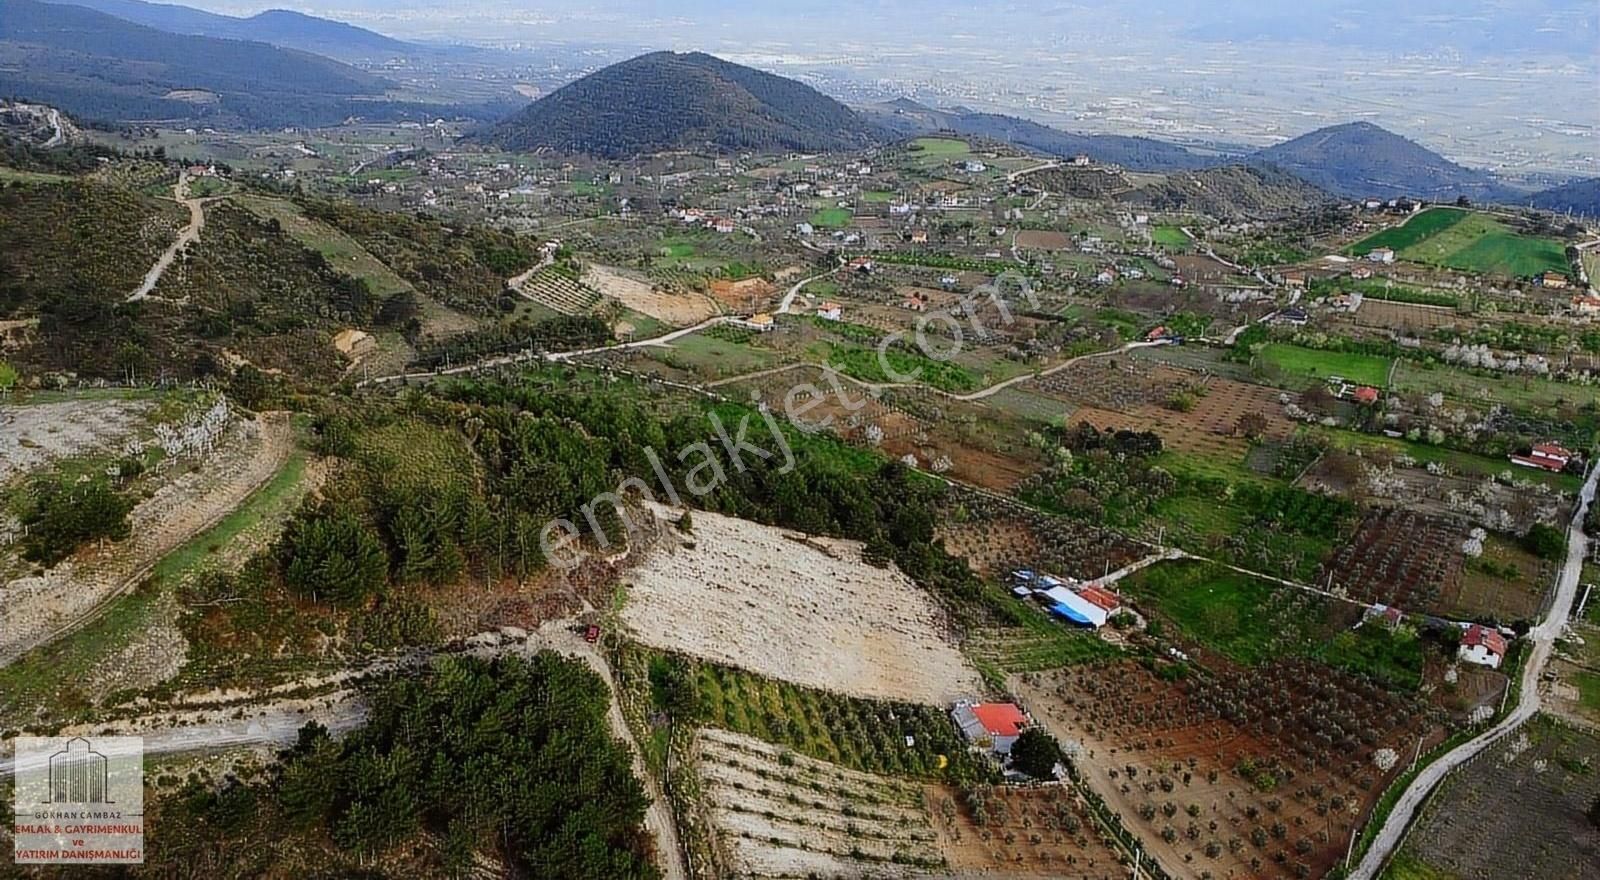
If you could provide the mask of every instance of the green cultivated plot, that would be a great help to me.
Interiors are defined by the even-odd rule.
[[[1401,252],[1459,223],[1469,215],[1467,211],[1451,208],[1433,208],[1416,215],[1403,224],[1380,232],[1350,247],[1352,253],[1363,255],[1377,249],[1386,247]]]
[[[813,214],[810,221],[814,227],[832,229],[841,229],[848,226],[853,218],[849,210],[835,207],[822,209]]]
[[[1265,346],[1260,355],[1261,361],[1274,365],[1285,374],[1323,380],[1337,375],[1349,382],[1382,388],[1386,385],[1391,362],[1388,358],[1360,354],[1322,351],[1285,344],[1276,343]]]
[[[1376,234],[1353,246],[1350,252],[1363,255],[1380,247],[1393,248],[1402,259],[1473,272],[1526,278],[1548,271],[1567,273],[1568,267],[1563,245],[1557,240],[1519,234],[1491,215],[1452,208],[1433,208],[1418,214],[1402,225]]]
[[[1151,236],[1154,243],[1169,248],[1187,248],[1190,244],[1190,239],[1179,227],[1169,226],[1159,226],[1152,229]]]
[[[971,151],[970,145],[959,139],[926,137],[914,139],[911,143],[914,152],[924,155],[953,156],[964,155]]]

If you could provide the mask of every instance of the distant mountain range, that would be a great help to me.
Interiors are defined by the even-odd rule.
[[[353,25],[282,9],[268,10],[246,18],[216,14],[180,5],[143,2],[139,0],[45,0],[51,3],[80,6],[138,24],[175,34],[262,42],[345,60],[355,60],[411,54],[420,47]]]
[[[88,121],[213,125],[219,127],[331,126],[351,117],[385,120],[425,119],[454,114],[452,107],[386,99],[391,81],[317,54],[257,42],[168,33],[83,7],[24,0],[0,0],[0,94],[50,104]]]
[[[1557,212],[1570,212],[1592,218],[1600,218],[1600,178],[1591,178],[1573,182],[1534,194],[1526,198],[1525,202],[1541,209]]]
[[[1017,117],[972,111],[964,108],[937,110],[908,99],[872,105],[864,110],[865,117],[885,130],[902,137],[945,131],[1004,142],[1044,154],[1064,157],[1087,154],[1102,162],[1116,164],[1133,171],[1163,171],[1200,168],[1215,164],[1216,159],[1197,154],[1179,145],[1143,137],[1071,133]]]
[[[481,140],[512,150],[530,151],[543,148],[615,158],[674,150],[781,150],[814,151],[858,149],[880,140],[883,134],[856,111],[802,83],[732,63],[701,53],[655,52],[615,64],[573,82],[541,98],[479,136]]]

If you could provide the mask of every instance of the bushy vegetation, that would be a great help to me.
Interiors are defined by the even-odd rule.
[[[273,858],[327,864],[328,876],[366,876],[357,866],[383,853],[404,861],[398,876],[461,876],[472,871],[480,852],[492,853],[518,874],[555,878],[657,878],[642,820],[649,800],[631,770],[627,746],[613,738],[607,724],[608,688],[581,663],[543,652],[530,658],[446,658],[421,678],[396,680],[374,694],[368,724],[337,741],[318,725],[307,725],[270,784],[191,787],[172,809],[193,821],[156,824],[151,857],[155,864],[192,864],[202,850],[252,834],[262,840],[293,841],[293,848],[225,846],[227,859],[250,864],[237,877],[279,873],[269,869]],[[412,848],[425,834],[438,845]]]
[[[788,747],[807,756],[867,772],[952,781],[991,779],[993,769],[974,760],[961,736],[943,709],[917,704],[865,699],[806,688],[717,664],[693,662],[690,674],[696,695],[698,721]],[[905,744],[908,736],[915,745]]]
[[[430,298],[471,314],[492,315],[507,280],[538,263],[538,241],[486,226],[453,227],[431,217],[378,211],[345,202],[304,199],[299,202],[306,215],[343,231],[379,260]]]
[[[51,566],[64,559],[84,544],[101,539],[120,540],[129,535],[128,514],[134,506],[134,501],[118,492],[105,477],[93,477],[80,482],[51,478],[38,479],[31,486],[31,502],[21,521],[28,531],[22,545],[25,558]]]

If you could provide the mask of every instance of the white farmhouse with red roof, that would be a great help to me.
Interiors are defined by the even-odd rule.
[[[1557,444],[1541,444],[1533,446],[1529,455],[1512,454],[1509,459],[1515,464],[1526,467],[1537,468],[1553,472],[1562,472],[1574,457],[1574,453]]]
[[[964,701],[956,703],[952,711],[952,717],[971,744],[986,745],[996,754],[1007,755],[1023,729],[1029,724],[1027,717],[1018,706],[1012,703],[977,703]]]
[[[1496,669],[1500,667],[1507,650],[1506,640],[1498,631],[1478,624],[1471,624],[1464,632],[1457,655],[1463,661]]]

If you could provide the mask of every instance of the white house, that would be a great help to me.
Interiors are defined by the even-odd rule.
[[[1367,253],[1366,258],[1368,261],[1376,263],[1391,264],[1395,262],[1396,256],[1395,251],[1390,248],[1377,248]]]
[[[1457,656],[1463,661],[1495,669],[1499,668],[1506,654],[1507,646],[1505,639],[1498,631],[1473,623],[1464,631]]]
[[[842,321],[842,307],[839,303],[831,301],[826,301],[817,306],[816,313],[816,317],[831,321]]]

